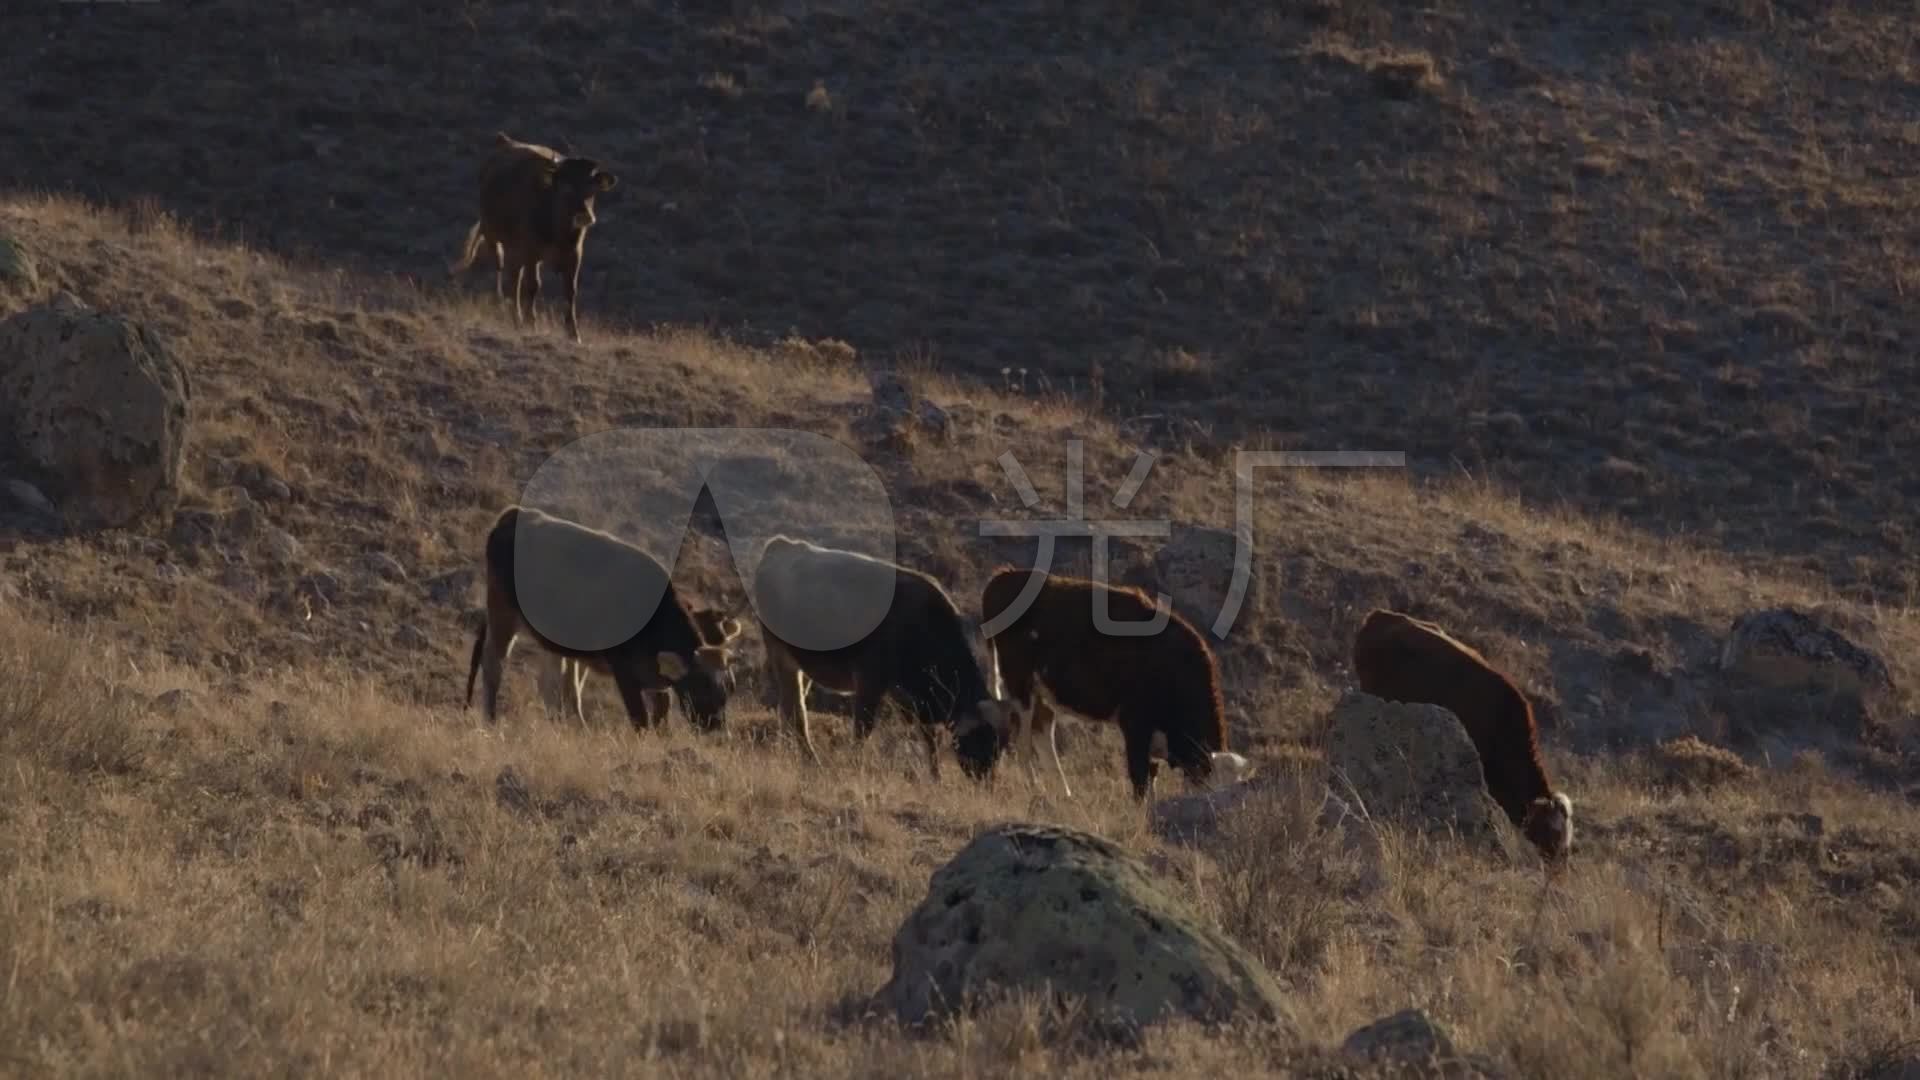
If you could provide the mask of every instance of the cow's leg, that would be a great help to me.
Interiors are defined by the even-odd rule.
[[[542,703],[551,718],[560,716],[566,708],[568,693],[571,682],[571,665],[568,659],[547,649],[537,649],[535,657],[537,668],[537,683]]]
[[[490,245],[493,251],[496,264],[496,299],[502,301],[506,300],[505,283],[507,260],[505,245],[497,241],[493,241]]]
[[[937,737],[937,729],[934,723],[921,722],[917,725],[928,753],[930,773],[932,779],[937,782],[940,778],[940,749]]]
[[[650,680],[641,674],[637,666],[649,663],[653,655],[642,652],[636,652],[622,655],[610,665],[615,684],[628,714],[629,722],[636,731],[645,729],[649,724],[647,692],[656,688],[648,684]]]
[[[581,342],[577,318],[577,294],[582,255],[581,247],[577,245],[565,253],[556,264],[555,269],[560,278],[566,307],[566,323],[568,330],[576,344]]]
[[[880,707],[886,695],[886,686],[875,687],[871,680],[857,679],[855,685],[853,715],[853,727],[856,740],[865,741],[877,725]]]
[[[653,690],[646,693],[645,698],[648,726],[657,728],[666,722],[671,712],[673,699],[670,691]]]
[[[820,759],[810,739],[808,718],[805,703],[808,680],[796,663],[779,648],[770,645],[767,651],[768,673],[776,694],[776,712],[793,732],[805,759],[812,764],[820,764]]]
[[[531,300],[538,295],[538,269],[530,251],[521,247],[508,248],[506,260],[508,278],[512,284],[515,325],[521,325],[531,318]],[[530,286],[532,290],[532,296],[527,295]]]
[[[582,727],[586,726],[583,701],[584,687],[591,670],[582,662],[574,661],[573,676],[569,683],[571,704],[576,718]]]
[[[1035,786],[1045,787],[1037,773],[1043,736],[1047,754],[1061,780],[1064,798],[1073,798],[1072,793],[1059,758],[1054,738],[1057,727],[1057,713],[1042,696],[1036,695],[1025,730],[1022,756],[1026,761]]]
[[[1152,731],[1150,727],[1128,723],[1124,714],[1121,719],[1121,727],[1124,735],[1126,765],[1135,800],[1145,802],[1149,791],[1153,770],[1151,757],[1152,741]]]
[[[527,280],[527,320],[529,325],[537,328],[540,324],[538,303],[542,288],[541,281],[541,261],[536,257],[529,257],[526,270]]]
[[[487,607],[487,620],[482,665],[482,682],[483,714],[488,725],[493,726],[497,724],[498,697],[506,658],[511,653],[519,627],[517,614],[502,596],[490,595]]]

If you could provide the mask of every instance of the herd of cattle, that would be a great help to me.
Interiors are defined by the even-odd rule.
[[[992,574],[981,595],[981,622],[1003,625],[986,640],[991,673],[982,672],[959,609],[937,581],[916,569],[777,536],[760,552],[751,598],[781,719],[792,729],[808,762],[817,763],[804,700],[812,683],[853,699],[854,734],[862,740],[874,729],[882,703],[892,697],[916,720],[937,779],[943,729],[966,775],[984,781],[1004,750],[1016,747],[1037,784],[1037,752],[1044,747],[1068,797],[1072,794],[1053,737],[1056,710],[1118,724],[1124,738],[1126,771],[1136,799],[1145,799],[1158,768],[1150,753],[1156,732],[1164,737],[1167,759],[1197,787],[1240,779],[1250,764],[1230,750],[1215,657],[1199,631],[1173,611],[1151,635],[1103,634],[1094,617],[1097,590],[1114,621],[1155,619],[1157,605],[1142,592],[1029,569],[1003,568]],[[635,727],[659,725],[676,697],[699,729],[721,728],[731,685],[729,644],[744,630],[738,618],[687,604],[658,560],[611,535],[517,505],[498,516],[485,541],[486,615],[472,648],[466,697],[481,674],[485,716],[495,723],[503,663],[521,633],[542,645],[542,682],[548,706],[582,715],[582,690],[590,670],[611,677]],[[1354,643],[1353,664],[1360,689],[1388,700],[1439,704],[1459,716],[1479,751],[1488,792],[1550,863],[1564,859],[1572,844],[1571,800],[1552,788],[1541,762],[1530,703],[1513,682],[1439,627],[1398,612],[1369,612]],[[480,213],[450,274],[470,269],[484,247],[494,252],[498,298],[511,271],[515,323],[531,318],[543,263],[561,274],[568,333],[579,342],[576,299],[586,233],[595,220],[594,199],[618,182],[599,162],[516,140],[501,132],[480,172]],[[774,631],[807,623],[842,590],[873,583],[891,577],[890,601],[876,627],[853,643],[826,649],[804,648]],[[537,629],[521,601],[527,581],[568,596],[540,595],[537,606],[551,610],[656,606],[642,628],[595,648],[563,644]]]
[[[1214,652],[1190,622],[1139,591],[1028,568],[1001,567],[988,577],[979,614],[989,663],[983,672],[959,607],[931,575],[871,556],[774,535],[760,549],[748,599],[764,648],[778,716],[793,733],[807,762],[818,765],[804,700],[811,684],[852,698],[855,738],[865,740],[890,698],[915,721],[937,780],[944,734],[967,777],[985,781],[1004,751],[1015,748],[1038,785],[1037,757],[1044,748],[1068,798],[1072,793],[1053,738],[1057,711],[1119,726],[1134,798],[1146,799],[1158,769],[1151,752],[1156,733],[1164,739],[1166,758],[1197,788],[1245,778],[1248,759],[1228,750],[1225,714]],[[732,687],[730,644],[744,631],[740,620],[716,609],[695,607],[657,559],[622,539],[531,507],[510,506],[495,519],[484,544],[485,615],[471,648],[466,694],[469,706],[478,675],[485,721],[495,724],[504,663],[521,635],[539,645],[547,705],[583,718],[580,692],[589,671],[610,677],[636,729],[662,724],[676,698],[696,728],[722,730]],[[1542,855],[1556,863],[1571,850],[1572,812],[1569,797],[1552,789],[1539,755],[1531,706],[1513,682],[1435,624],[1379,609],[1365,617],[1352,652],[1359,687],[1386,700],[1440,704],[1460,718],[1480,753],[1488,792]],[[875,626],[847,645],[814,649],[793,643],[830,614],[836,591],[866,588],[878,576],[891,580],[891,600]],[[551,620],[553,611],[647,611],[651,616],[596,647],[565,643],[577,637]],[[1110,635],[1095,620],[1096,591],[1115,621],[1165,620],[1150,634]],[[530,598],[530,582],[550,592]]]

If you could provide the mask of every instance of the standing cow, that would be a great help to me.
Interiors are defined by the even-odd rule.
[[[538,679],[542,699],[549,711],[558,714],[570,711],[584,727],[584,686],[591,671],[583,662],[542,649],[538,655]],[[743,631],[739,620],[712,608],[700,608],[690,612],[697,631],[708,646],[726,646]],[[649,690],[644,695],[649,727],[664,722],[674,700],[669,691]],[[730,694],[734,686],[730,668],[723,677]]]
[[[483,707],[488,724],[495,723],[502,667],[519,634],[525,633],[547,650],[612,677],[636,729],[650,722],[645,695],[648,690],[673,690],[685,703],[696,726],[710,730],[721,726],[728,694],[721,677],[727,671],[727,649],[704,641],[683,598],[676,591],[665,567],[645,551],[613,536],[529,507],[510,506],[497,517],[485,540],[486,617],[472,647],[467,694],[470,705],[475,672],[483,673]],[[575,642],[589,637],[603,643],[587,647],[559,643],[550,635],[562,633]]]
[[[958,609],[937,582],[925,573],[864,555],[776,535],[764,545],[753,583],[753,600],[781,717],[792,727],[809,762],[820,760],[810,740],[805,695],[813,682],[853,699],[855,737],[864,741],[876,724],[880,706],[891,694],[913,715],[926,746],[933,776],[940,775],[935,727],[949,728],[962,770],[976,781],[989,775],[1000,752],[1002,721]],[[876,624],[849,643],[837,644],[867,626],[861,613]]]
[[[1353,668],[1362,691],[1393,702],[1433,704],[1448,709],[1462,722],[1477,749],[1489,793],[1513,822],[1550,863],[1563,859],[1570,851],[1573,832],[1571,799],[1553,789],[1539,754],[1535,721],[1529,701],[1516,685],[1474,649],[1452,638],[1439,625],[1390,610],[1375,609],[1366,614],[1353,646]]]
[[[1024,610],[988,638],[996,684],[1003,683],[1011,720],[1008,741],[1025,734],[1021,753],[1033,776],[1040,735],[1069,798],[1072,794],[1052,736],[1056,708],[1093,720],[1117,722],[1124,740],[1126,769],[1136,800],[1145,800],[1156,770],[1150,753],[1155,732],[1165,737],[1168,758],[1197,788],[1244,777],[1250,765],[1243,756],[1226,751],[1226,726],[1215,658],[1199,632],[1176,612],[1165,610],[1166,621],[1156,632],[1140,635],[1104,633],[1094,620],[1094,603],[1103,601],[1115,623],[1144,623],[1162,610],[1144,592],[1028,569],[1002,567],[993,573],[982,593],[982,627],[1000,621],[1030,587],[1035,591]]]
[[[500,131],[479,176],[479,216],[469,231],[461,257],[448,267],[452,277],[471,268],[484,245],[491,245],[496,261],[496,295],[504,299],[504,283],[510,274],[514,285],[513,305],[516,325],[531,317],[541,289],[540,268],[549,263],[560,276],[567,305],[566,325],[575,343],[581,342],[577,319],[578,281],[587,231],[595,222],[595,197],[617,186],[617,176],[603,169],[595,159],[563,155],[547,147],[518,141]]]

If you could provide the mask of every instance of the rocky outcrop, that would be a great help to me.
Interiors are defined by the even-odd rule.
[[[1445,1030],[1419,1009],[1405,1009],[1399,1012],[1364,1025],[1348,1035],[1341,1048],[1343,1053],[1379,1065],[1391,1066],[1391,1075],[1412,1078],[1445,1078],[1449,1080],[1493,1080],[1505,1074],[1485,1055],[1460,1053]]]
[[[1463,724],[1449,711],[1436,705],[1389,702],[1354,689],[1336,704],[1329,726],[1326,749],[1333,791],[1358,803],[1364,814],[1376,820],[1390,820],[1428,833],[1455,835],[1470,843],[1512,855],[1513,829],[1486,789],[1480,757]]]
[[[1752,683],[1771,687],[1821,689],[1864,696],[1892,690],[1892,679],[1885,661],[1810,615],[1789,607],[1745,613],[1734,620],[1719,659],[1722,674],[1735,674]]]
[[[1801,747],[1844,747],[1861,741],[1889,718],[1880,714],[1893,707],[1893,681],[1886,661],[1819,617],[1796,609],[1783,607],[1746,613],[1733,620],[1713,676],[1712,705],[1729,722],[1729,740],[1786,755]]]
[[[49,303],[26,310],[0,324],[0,412],[11,428],[13,445],[0,451],[15,454],[46,483],[46,487],[70,527],[85,530],[135,525],[150,517],[169,518],[180,496],[184,450],[191,413],[191,388],[184,366],[153,332],[120,316],[94,311],[64,291]]]
[[[1287,1007],[1270,975],[1244,948],[1208,927],[1138,860],[1102,838],[1069,829],[1034,825],[1004,825],[984,831],[932,876],[927,897],[899,929],[892,942],[893,974],[874,1002],[911,1026],[1016,992],[1045,992],[1077,1000],[1095,1022],[1131,1032],[1176,1015],[1210,1023],[1243,1016],[1288,1023]]]

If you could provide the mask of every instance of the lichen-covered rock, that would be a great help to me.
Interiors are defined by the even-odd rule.
[[[1757,685],[1832,690],[1865,696],[1891,690],[1892,680],[1885,661],[1812,616],[1788,607],[1745,613],[1734,620],[1720,658],[1722,673],[1736,673]]]
[[[1435,834],[1450,833],[1471,843],[1513,855],[1509,823],[1486,789],[1481,759],[1465,728],[1452,712],[1437,705],[1389,702],[1354,689],[1337,702],[1328,729],[1326,755],[1332,774],[1330,784],[1336,793],[1358,801],[1364,814]]]
[[[1481,1054],[1460,1054],[1444,1029],[1419,1009],[1406,1009],[1364,1025],[1350,1033],[1342,1045],[1342,1052],[1378,1064],[1392,1063],[1394,1076],[1443,1078],[1447,1080],[1493,1080],[1504,1075],[1492,1060]]]
[[[1887,723],[1894,684],[1885,661],[1818,617],[1789,607],[1746,613],[1735,620],[1723,646],[1710,695],[1713,709],[1728,722],[1727,739],[1734,745],[1785,757],[1807,746],[1825,749],[1853,745]]]
[[[899,929],[892,942],[893,974],[875,1001],[911,1026],[1013,993],[1045,991],[1079,1000],[1095,1021],[1132,1031],[1178,1015],[1210,1023],[1241,1016],[1291,1023],[1280,990],[1257,960],[1234,942],[1204,925],[1145,865],[1105,839],[1069,829],[1035,825],[1004,825],[985,830],[932,876],[927,897]]]
[[[1233,626],[1261,608],[1260,575],[1249,546],[1249,564],[1239,595],[1235,596],[1235,558],[1241,546],[1232,530],[1175,522],[1168,537],[1151,559],[1151,581],[1171,598],[1174,609],[1215,642],[1221,637],[1212,631],[1224,613],[1230,619],[1222,629],[1229,634]]]
[[[55,500],[71,528],[88,529],[133,525],[152,515],[166,520],[179,500],[185,441],[191,414],[191,390],[185,368],[157,336],[133,321],[92,310],[64,291],[50,302],[22,312],[0,324],[0,411],[12,430],[12,451],[53,482]]]

